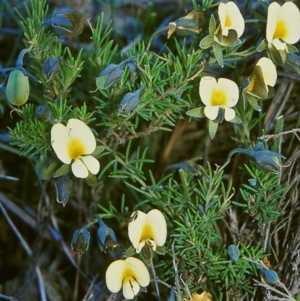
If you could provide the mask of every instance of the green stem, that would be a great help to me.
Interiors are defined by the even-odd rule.
[[[166,26],[162,28],[153,33],[150,38],[147,46],[146,50],[150,50],[149,49],[153,40],[156,35],[160,34],[160,33],[165,31],[169,29],[168,28],[170,27]]]
[[[157,279],[155,270],[152,258],[150,260],[150,267],[152,275],[155,281]],[[153,282],[155,283],[155,286],[157,295],[158,301],[161,301],[160,294],[157,281]]]

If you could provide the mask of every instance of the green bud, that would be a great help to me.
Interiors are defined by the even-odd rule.
[[[90,232],[85,228],[81,228],[83,229],[77,230],[74,232],[72,240],[71,245],[72,250],[74,250],[75,254],[80,255],[84,254],[88,248],[89,247],[90,237]]]
[[[24,104],[27,102],[29,95],[29,81],[28,76],[26,76],[22,70],[18,69],[15,69],[10,72],[8,80],[6,87],[6,95],[7,99],[12,105],[19,106]]]

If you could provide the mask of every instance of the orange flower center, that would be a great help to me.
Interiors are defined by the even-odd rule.
[[[282,20],[278,20],[274,34],[273,39],[275,39],[279,38],[283,40],[285,40],[285,39],[288,34],[288,30],[286,25],[284,21]]]
[[[71,138],[68,144],[68,153],[70,158],[73,159],[79,159],[81,156],[82,155],[86,153],[86,149],[84,145],[80,140],[76,138]]]
[[[225,93],[221,90],[214,90],[211,96],[210,104],[213,106],[222,106],[227,104],[227,98]]]

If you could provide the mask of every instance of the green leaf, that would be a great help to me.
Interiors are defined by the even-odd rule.
[[[55,178],[60,177],[71,171],[71,165],[69,164],[65,164],[63,165],[54,173],[53,177]]]
[[[93,153],[92,152],[91,156],[96,157],[105,150],[105,147],[101,146],[97,146]]]
[[[263,40],[262,41],[258,46],[256,49],[259,53],[260,52],[266,49],[268,45],[267,40],[265,39]]]
[[[213,14],[212,14],[210,18],[209,27],[209,33],[212,37],[213,36],[216,30],[216,21]]]
[[[216,59],[219,64],[222,68],[224,67],[223,58],[222,50],[221,46],[215,43],[214,45],[213,43],[213,51]]]
[[[201,118],[205,117],[204,111],[204,107],[200,107],[202,108],[198,108],[192,109],[185,113],[187,114],[187,115],[192,117]]]
[[[42,158],[37,161],[35,166],[35,170],[38,176],[41,180],[46,180],[50,179],[54,175],[56,167],[57,167],[57,162],[55,161],[50,161],[46,158]]]
[[[94,175],[90,173],[89,174],[87,178],[85,178],[86,183],[90,186],[94,186],[97,182],[97,177]]]
[[[207,36],[201,40],[200,45],[199,43],[200,48],[205,49],[206,49],[210,47],[214,44],[214,40],[212,36]]]
[[[298,48],[293,45],[289,44],[285,44],[287,45],[288,52],[294,53],[292,52],[298,52],[299,51]]]
[[[159,255],[164,255],[165,253],[165,252],[164,248],[160,246],[156,246],[156,253],[161,254]]]
[[[250,105],[257,111],[261,111],[261,109],[259,105],[258,104],[258,100],[253,96],[247,93],[247,94],[246,98]]]
[[[129,257],[135,254],[136,253],[136,249],[132,246],[128,247],[130,248],[125,252],[125,257]]]
[[[214,138],[219,125],[218,122],[211,120],[209,120],[209,134],[212,140]]]
[[[235,116],[235,118],[234,118],[228,122],[238,124],[242,123],[242,121],[239,117]]]

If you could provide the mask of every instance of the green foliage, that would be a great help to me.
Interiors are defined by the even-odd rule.
[[[175,286],[178,301],[188,297],[192,293],[209,292],[214,300],[262,300],[263,290],[255,289],[254,280],[258,279],[262,259],[270,258],[279,274],[289,268],[297,251],[295,219],[298,221],[299,205],[295,197],[299,178],[296,161],[299,156],[298,135],[299,120],[296,100],[300,90],[293,82],[288,91],[289,95],[280,102],[277,92],[274,102],[246,94],[243,90],[248,83],[247,76],[253,72],[254,62],[265,54],[295,77],[299,72],[298,58],[290,54],[298,47],[287,45],[290,52],[279,52],[269,45],[258,19],[247,20],[257,29],[256,35],[249,30],[241,38],[233,28],[227,36],[221,33],[216,4],[211,0],[202,1],[201,7],[210,11],[210,21],[203,17],[199,26],[187,16],[176,19],[181,28],[167,38],[168,27],[153,33],[150,24],[145,24],[142,38],[128,47],[113,30],[113,20],[105,24],[104,13],[100,14],[93,29],[92,22],[83,30],[89,40],[88,46],[78,37],[74,37],[76,18],[71,27],[52,20],[50,29],[44,25],[55,15],[49,16],[46,0],[30,0],[24,7],[26,15],[15,9],[24,36],[22,41],[27,52],[24,67],[30,78],[19,68],[2,69],[3,73],[11,71],[1,86],[1,97],[18,106],[11,113],[14,119],[5,118],[7,105],[1,102],[0,109],[5,124],[0,133],[9,130],[12,147],[1,142],[0,149],[6,153],[19,153],[30,160],[40,181],[47,213],[51,207],[67,212],[67,216],[80,215],[78,219],[71,219],[67,229],[78,229],[72,241],[72,248],[80,255],[92,247],[93,233],[86,230],[96,222],[89,222],[97,212],[97,219],[106,226],[98,234],[102,250],[114,251],[113,259],[136,251],[128,241],[127,227],[132,211],[139,210],[146,212],[154,208],[159,209],[166,217],[168,229],[166,246],[158,246],[150,266],[154,270],[152,278],[166,284],[150,288],[152,295],[160,291],[162,301],[168,298],[170,288]],[[52,147],[51,128],[58,123],[66,125],[71,117],[83,121],[92,131],[97,145],[91,152],[75,154],[71,161],[61,159]],[[205,76],[229,78],[238,85],[240,92],[238,104],[232,106],[230,97],[223,91],[212,91],[209,104],[199,98],[199,81]],[[88,158],[84,156],[95,157],[102,165],[100,171],[94,174],[89,168],[85,183],[73,173],[74,164]],[[93,259],[96,265],[101,262],[99,270],[105,271],[111,261],[104,253]],[[271,96],[285,84],[278,81],[274,88],[263,83],[264,94]],[[165,47],[156,50],[153,37],[164,31]],[[238,247],[241,256],[236,260],[231,260],[226,251],[233,244]],[[258,137],[268,143],[270,151],[252,148]],[[207,110],[217,105],[219,112],[215,120],[207,120]],[[45,60],[54,59],[55,69],[45,73]],[[153,22],[152,10],[154,6],[149,4],[144,22]],[[287,287],[296,286],[296,271],[286,282]],[[82,150],[79,132],[71,144]],[[239,151],[254,158],[256,164],[239,155],[231,156]],[[246,4],[242,9],[244,17],[254,13]],[[228,121],[226,109],[234,110],[234,118]],[[23,101],[11,101],[11,95],[16,93]],[[31,86],[22,95],[24,81]],[[63,155],[71,157],[72,149],[68,148]],[[284,140],[282,135],[295,134],[291,139]],[[266,13],[266,6],[258,3],[258,8]],[[64,30],[65,40],[55,34]],[[196,1],[191,1],[195,10],[200,8]],[[102,220],[114,223],[107,227]],[[289,249],[288,255],[284,254],[283,248]],[[96,254],[91,252],[87,257],[92,258]],[[199,9],[201,17],[207,13]],[[260,78],[265,78],[261,69]]]

